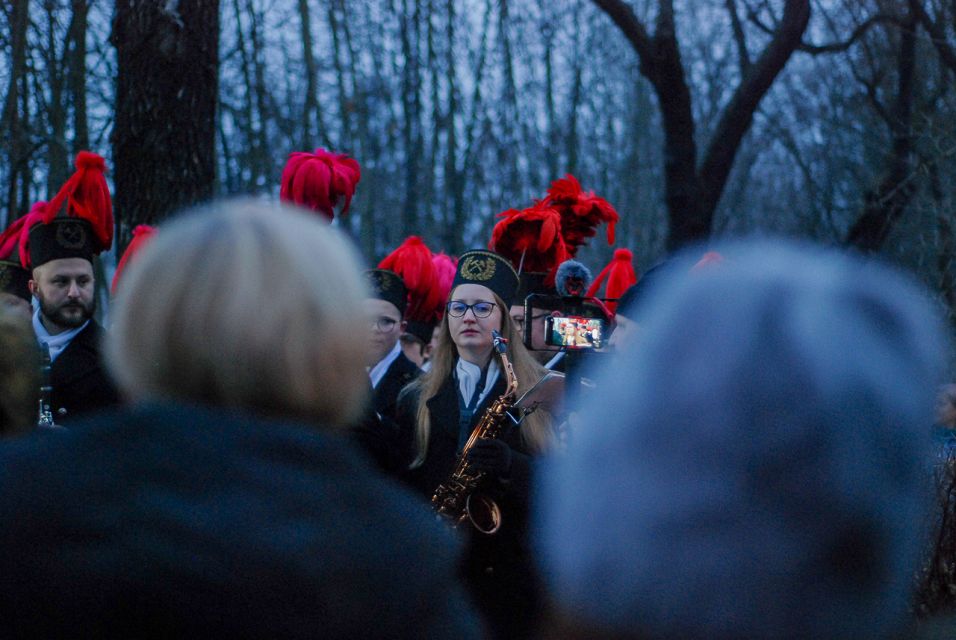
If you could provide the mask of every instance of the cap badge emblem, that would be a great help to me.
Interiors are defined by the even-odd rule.
[[[496,265],[494,259],[490,257],[469,256],[465,259],[460,268],[460,272],[465,279],[476,281],[486,281],[491,279],[495,275]]]
[[[66,249],[75,250],[83,248],[86,243],[86,232],[81,224],[71,223],[58,223],[55,237],[57,244]]]

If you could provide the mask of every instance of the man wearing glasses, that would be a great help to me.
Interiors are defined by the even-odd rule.
[[[556,353],[555,348],[547,346],[545,341],[546,329],[546,320],[549,316],[559,315],[547,309],[532,307],[530,319],[530,343],[525,339],[525,344],[530,346],[530,352],[533,358],[548,369],[556,371],[563,371],[563,351]],[[518,330],[523,335],[525,324],[524,302],[527,296],[534,294],[549,296],[556,296],[556,291],[553,285],[546,284],[547,273],[521,272],[519,276],[519,288],[516,297],[516,303],[510,306],[509,314]]]
[[[418,367],[403,354],[399,339],[405,328],[404,313],[407,302],[407,290],[401,278],[394,272],[382,269],[374,269],[366,272],[368,287],[372,297],[363,300],[363,309],[369,324],[369,337],[366,363],[372,388],[372,402],[375,412],[381,417],[393,419],[398,393],[421,372]]]

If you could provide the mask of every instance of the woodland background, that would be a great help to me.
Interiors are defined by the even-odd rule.
[[[339,220],[373,263],[411,234],[421,234],[432,249],[455,253],[487,242],[498,211],[527,206],[567,171],[615,206],[621,215],[616,245],[631,248],[642,271],[685,243],[742,234],[783,234],[874,253],[913,272],[930,287],[956,327],[956,179],[956,2],[952,0],[26,0],[2,0],[0,14],[0,223],[5,225],[48,196],[71,174],[71,158],[85,148],[108,158],[121,251],[136,224],[160,222],[183,207],[229,193],[277,197],[281,170],[289,151],[326,147],[358,158],[364,172],[350,213]],[[612,253],[600,235],[580,257],[598,270]]]

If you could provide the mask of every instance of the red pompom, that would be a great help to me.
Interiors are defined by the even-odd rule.
[[[562,220],[557,210],[539,203],[532,207],[522,210],[511,209],[498,214],[501,219],[494,227],[489,249],[503,256],[512,262],[518,272],[549,273],[552,280],[554,272],[559,264],[568,258],[568,253],[562,234]]]
[[[111,285],[111,294],[115,295],[117,287],[121,277],[133,257],[139,253],[142,249],[155,235],[157,231],[156,228],[148,225],[139,225],[133,229],[133,236],[118,264]]]
[[[317,149],[314,153],[300,152],[291,153],[281,176],[280,200],[302,206],[324,214],[330,219],[334,218],[334,210],[340,199],[344,199],[342,210],[343,216],[348,210],[357,184],[362,176],[358,162],[344,154],[334,154],[322,149]]]
[[[607,224],[607,239],[609,245],[614,243],[615,235],[615,225],[619,219],[619,215],[610,203],[591,192],[584,193],[576,177],[568,173],[564,178],[553,181],[548,191],[548,195],[541,204],[555,208],[560,213],[562,234],[569,257],[574,257],[579,247],[585,244],[587,240],[595,235],[597,227],[603,223]]]
[[[406,311],[406,319],[411,320],[429,322],[434,320],[435,311],[441,304],[440,292],[436,286],[436,273],[432,254],[420,237],[410,236],[396,249],[378,264],[378,268],[392,271],[401,277],[409,293],[409,304]]]
[[[602,283],[606,278],[605,298],[609,300],[607,307],[612,314],[616,312],[616,300],[630,287],[637,283],[638,279],[633,264],[633,255],[631,250],[621,248],[615,250],[613,258],[609,264],[599,273],[592,283],[586,294],[589,298],[595,296],[599,290]]]
[[[94,153],[87,151],[80,151],[75,159],[75,166],[77,170],[83,171],[92,170],[104,173],[106,170],[104,158]]]
[[[67,208],[67,216],[86,220],[91,224],[95,234],[99,251],[108,250],[112,244],[114,225],[111,198],[105,176],[105,160],[99,155],[85,151],[80,151],[75,160],[76,172],[71,176],[45,208],[42,222],[48,224],[59,214],[65,201]]]

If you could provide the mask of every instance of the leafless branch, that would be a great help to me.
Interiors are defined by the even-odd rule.
[[[956,73],[956,51],[952,48],[947,41],[945,32],[943,27],[930,16],[923,5],[922,0],[909,0],[910,7],[920,23],[929,34],[932,42],[938,53],[942,62],[953,72]]]
[[[741,75],[745,75],[748,71],[750,67],[750,61],[746,38],[742,23],[739,16],[736,4],[736,0],[725,0],[726,7],[731,20],[735,42],[737,46]]]
[[[877,13],[860,23],[845,40],[824,44],[814,44],[803,42],[797,47],[798,51],[815,55],[827,54],[843,52],[849,49],[873,27],[879,24],[894,24],[898,26],[905,26],[905,19],[898,15],[889,13]],[[754,10],[748,14],[748,20],[762,31],[768,34],[773,34],[776,30],[775,26],[765,24]]]

